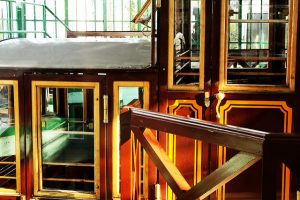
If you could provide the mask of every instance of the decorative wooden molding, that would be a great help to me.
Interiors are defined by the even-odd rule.
[[[279,162],[284,162],[293,169],[297,171],[300,166],[300,161],[293,156],[289,154],[290,152],[299,153],[300,137],[297,135],[273,134],[266,132],[243,128],[239,127],[216,124],[210,122],[197,120],[192,118],[186,118],[147,111],[139,109],[130,108],[127,112],[121,114],[121,128],[122,134],[131,134],[131,129],[156,166],[179,199],[194,199],[198,198],[203,199],[212,193],[215,189],[231,180],[249,167],[256,163],[261,158],[263,158],[263,169],[266,173],[262,174],[263,178],[262,189],[263,189],[262,200],[276,200],[276,190],[275,183],[272,179],[274,175],[272,166]],[[206,142],[225,146],[242,151],[227,162],[215,171],[206,177],[201,182],[190,188],[190,187],[184,179],[179,171],[170,159],[167,154],[159,143],[150,129],[166,132],[171,132],[175,134],[194,139],[201,139]],[[264,151],[253,151],[248,146],[254,146]],[[243,141],[248,141],[240,146],[231,146],[240,142]],[[285,148],[277,148],[278,144]]]
[[[291,133],[292,129],[292,108],[288,107],[285,101],[262,101],[240,100],[228,100],[220,109],[221,116],[220,120],[220,124],[224,124],[225,125],[227,124],[228,114],[229,113],[231,109],[236,108],[251,108],[256,109],[254,108],[263,109],[278,109],[283,113],[284,117],[284,133],[287,134]],[[282,200],[289,200],[290,178],[290,170],[283,163],[282,172],[282,194],[285,194],[282,196]],[[226,147],[220,146],[219,147],[219,157],[218,162],[219,166],[226,162]],[[225,199],[225,186],[221,186],[223,187],[218,189],[218,199]]]
[[[196,100],[176,100],[173,105],[169,106],[169,114],[176,115],[179,110],[183,108],[187,108],[191,109],[194,113],[196,119],[202,119],[202,107],[197,104]],[[194,184],[198,183],[201,179],[201,169],[202,149],[202,142],[198,140],[195,140],[194,155]],[[168,139],[168,154],[170,159],[172,160],[175,165],[176,162],[176,151],[177,153],[176,146],[177,142],[176,137],[177,136],[170,133],[167,137]],[[175,197],[173,194],[172,190],[168,187],[167,194],[167,199],[175,199]]]

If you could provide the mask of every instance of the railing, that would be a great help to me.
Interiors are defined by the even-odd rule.
[[[67,25],[61,20],[59,18],[48,6],[44,4],[32,3],[23,1],[7,0],[0,0],[0,2],[5,3],[1,6],[6,6],[5,11],[0,12],[3,14],[0,17],[0,39],[5,39],[17,37],[26,37],[27,34],[34,34],[34,38],[38,34],[42,34],[44,38],[48,37],[49,38],[53,37],[47,32],[47,14],[50,14],[50,17],[54,18],[56,22],[62,26],[66,31],[71,31]],[[30,22],[33,20],[26,19],[25,11],[27,6],[33,6],[34,13],[34,17],[33,22],[34,30],[26,30],[26,22]],[[38,20],[36,15],[38,8],[41,8],[41,12],[40,15],[42,15],[42,19]],[[37,30],[38,23],[42,23],[42,30]],[[3,15],[4,12],[6,13],[6,16]],[[14,9],[16,10],[14,14]]]
[[[221,186],[225,184],[262,159],[263,168],[262,179],[262,200],[276,200],[276,182],[275,169],[274,165],[283,162],[293,171],[299,174],[300,164],[300,159],[298,158],[300,154],[300,136],[292,135],[276,134],[237,127],[221,125],[210,122],[146,111],[138,109],[131,108],[126,112],[121,114],[121,144],[129,139],[131,131],[132,131],[160,172],[178,199],[204,199]],[[220,145],[234,149],[241,151],[229,160],[219,168],[203,179],[202,181],[191,187],[171,160],[150,129],[169,133],[203,141],[208,143]]]
[[[152,33],[148,31],[147,32],[135,31],[68,31],[67,34],[67,38],[86,37],[107,37],[116,38],[135,37],[145,37],[150,35]]]

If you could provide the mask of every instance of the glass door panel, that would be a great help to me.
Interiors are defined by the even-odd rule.
[[[201,32],[201,28],[204,28],[204,15],[201,15],[201,12],[204,12],[205,2],[200,0],[193,0],[185,1],[179,0],[175,0],[170,2],[170,19],[175,22],[170,24],[170,32],[173,34],[170,37],[169,46],[172,45],[173,46],[169,48],[170,54],[168,55],[172,58],[169,59],[170,64],[169,69],[169,88],[174,89],[178,88],[182,89],[186,88],[191,89],[202,89],[203,87],[202,77],[204,73],[203,66],[204,62],[199,62],[204,60],[203,59],[204,54],[201,54],[200,49],[200,43],[203,50],[205,44],[202,42],[204,38],[204,31]]]
[[[127,107],[132,107],[149,109],[149,82],[121,82],[114,82],[114,105],[116,105],[114,108],[113,133],[114,133],[113,140],[113,148],[116,149],[113,153],[113,160],[118,162],[113,163],[113,196],[118,197],[122,193],[121,199],[135,199],[133,198],[143,199],[148,197],[148,176],[147,172],[148,162],[148,158],[146,153],[136,139],[131,135],[130,139],[123,144],[120,144],[119,119],[119,115],[127,110]]]
[[[39,114],[37,126],[38,138],[38,145],[37,149],[40,157],[38,171],[40,171],[38,179],[40,180],[39,190],[52,191],[57,190],[61,190],[65,192],[73,192],[95,194],[99,192],[99,131],[97,123],[99,123],[99,85],[90,83],[90,87],[86,87],[80,82],[75,86],[66,82],[61,84],[67,86],[56,86],[46,87],[42,84],[37,87],[37,102]]]
[[[20,192],[20,164],[19,129],[18,92],[17,81],[0,81],[0,192],[16,193]]]

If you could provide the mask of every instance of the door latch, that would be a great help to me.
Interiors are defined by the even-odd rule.
[[[220,119],[221,115],[220,117],[220,105],[223,99],[225,98],[225,94],[221,92],[218,93],[214,95],[216,96],[216,97],[218,101],[217,100],[216,110],[217,116],[216,114],[217,119]]]
[[[104,110],[103,115],[103,123],[108,123],[108,95],[103,95],[103,112]]]

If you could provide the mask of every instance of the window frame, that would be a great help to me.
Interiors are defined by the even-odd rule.
[[[298,8],[298,0],[289,0],[289,27],[288,31],[289,33],[288,37],[287,60],[286,81],[285,85],[249,84],[227,84],[227,72],[228,50],[228,29],[229,23],[228,0],[222,0],[221,5],[221,14],[220,21],[221,25],[220,34],[220,50],[219,83],[219,90],[226,92],[276,92],[295,92],[295,79],[296,57],[297,36]]]
[[[200,51],[199,60],[200,64],[199,69],[199,85],[175,85],[174,82],[174,37],[175,37],[174,33],[175,11],[175,1],[177,0],[170,0],[169,3],[169,18],[168,47],[168,89],[171,90],[191,90],[196,91],[198,90],[203,91],[204,89],[204,82],[205,60],[205,29],[206,23],[205,25],[206,17],[206,0],[201,0],[200,5],[200,13],[201,11],[200,20]]]
[[[20,196],[21,192],[21,166],[20,137],[20,123],[19,104],[19,98],[18,81],[16,80],[0,80],[0,85],[4,85],[11,86],[13,87],[14,101],[14,115],[15,125],[14,123],[15,131],[15,141],[16,159],[16,163],[15,161],[16,169],[16,189],[10,189],[0,188],[0,195],[19,196]],[[0,164],[2,163],[1,161]]]
[[[44,197],[48,196],[57,197],[67,197],[71,195],[73,198],[94,199],[100,199],[100,105],[99,101],[100,89],[100,84],[97,82],[84,82],[62,81],[32,81],[32,124],[33,146],[33,168],[34,190],[34,195],[38,197]],[[41,140],[41,117],[40,113],[41,105],[40,101],[41,89],[46,87],[57,88],[73,88],[88,89],[92,89],[94,93],[94,105],[93,103],[94,109],[94,171],[95,193],[81,192],[72,191],[68,190],[48,190],[42,188],[42,168],[41,163],[42,159]]]
[[[119,183],[120,177],[120,145],[119,147],[120,141],[120,131],[119,127],[120,125],[119,121],[120,116],[119,109],[119,87],[139,87],[144,88],[144,93],[143,98],[144,100],[143,105],[143,109],[149,109],[150,103],[150,82],[146,81],[113,81],[113,110],[112,133],[112,192],[113,198],[122,198],[120,190],[121,186]],[[145,175],[144,178],[143,190],[144,192],[143,196],[139,193],[137,198],[147,198],[148,194],[148,181],[147,179],[148,175]],[[148,173],[148,156],[144,151],[144,174]],[[138,192],[140,192],[141,183],[140,180],[140,171],[138,175],[139,178],[139,182],[137,183],[138,187]],[[138,154],[141,155],[140,149]]]

